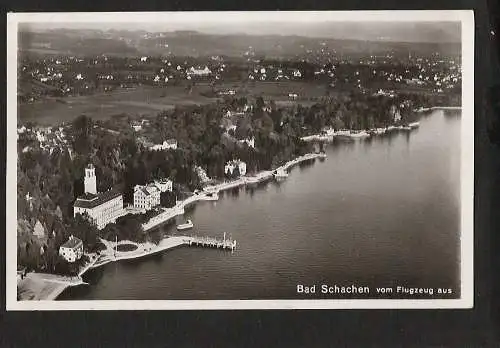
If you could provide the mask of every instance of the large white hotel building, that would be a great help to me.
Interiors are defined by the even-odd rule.
[[[92,222],[96,224],[98,229],[104,228],[108,223],[115,222],[117,218],[124,214],[123,203],[123,197],[121,192],[110,190],[101,193],[97,193],[96,186],[96,180],[95,169],[93,165],[89,164],[85,169],[84,185],[85,187],[85,194],[77,199],[74,204],[74,217],[78,214],[84,215],[86,213]]]

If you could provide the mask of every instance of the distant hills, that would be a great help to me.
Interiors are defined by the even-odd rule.
[[[97,55],[101,54],[120,55],[134,55],[145,54],[154,55],[201,56],[219,55],[239,57],[249,55],[275,57],[295,57],[319,53],[322,49],[326,51],[334,50],[338,55],[353,56],[372,54],[377,55],[389,53],[402,56],[415,55],[429,55],[435,52],[439,52],[449,55],[460,55],[461,43],[423,43],[383,41],[369,41],[280,35],[208,34],[192,31],[177,31],[161,33],[152,33],[142,30],[133,31],[125,30],[111,30],[55,29],[37,32],[21,29],[19,33],[19,45],[21,50],[45,53],[62,53],[78,55]]]

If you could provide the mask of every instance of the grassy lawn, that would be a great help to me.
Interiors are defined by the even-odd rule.
[[[124,252],[133,251],[137,249],[137,246],[132,244],[120,244],[116,246],[116,250],[122,252]]]

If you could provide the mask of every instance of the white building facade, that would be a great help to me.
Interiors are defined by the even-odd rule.
[[[246,143],[249,147],[254,148],[255,148],[255,139],[253,136],[252,138],[248,138],[241,140],[239,140],[239,143]]]
[[[205,66],[204,69],[197,69],[193,67],[190,68],[187,72],[188,75],[199,76],[207,76],[211,74],[212,73],[210,69],[209,68]]]
[[[174,139],[169,139],[160,144],[153,145],[150,149],[154,151],[158,151],[171,149],[176,150],[177,148],[177,141]]]
[[[74,204],[74,218],[78,214],[88,217],[92,223],[96,224],[97,228],[100,229],[104,228],[108,223],[115,222],[118,217],[122,216],[124,212],[123,205],[123,197],[120,191],[109,190],[101,193],[97,193],[96,186],[95,168],[90,164],[85,170],[85,194],[77,199]]]
[[[239,171],[239,175],[243,175],[242,176],[246,174],[246,163],[242,161],[238,160],[234,160],[227,163],[226,164],[224,169],[224,173],[228,175],[233,175],[234,172],[237,167]]]
[[[91,164],[89,164],[85,169],[85,175],[84,179],[85,193],[88,193],[97,194],[96,183],[95,167]]]
[[[64,243],[59,249],[59,254],[68,262],[72,263],[81,258],[83,254],[83,241],[71,235],[67,242]]]
[[[147,210],[151,210],[154,207],[160,205],[160,189],[156,185],[150,184],[145,186],[141,185],[136,185],[134,188],[134,207]]]
[[[96,224],[98,229],[102,229],[109,223],[114,223],[118,217],[122,216],[124,211],[123,208],[123,195],[118,192],[109,191],[98,194],[100,195],[86,196],[78,198],[74,206],[74,217],[79,214],[88,216],[92,222]]]
[[[160,180],[156,180],[154,181],[154,185],[157,186],[161,193],[165,192],[170,191],[170,193],[173,189],[173,183],[171,180],[167,179],[162,179]]]

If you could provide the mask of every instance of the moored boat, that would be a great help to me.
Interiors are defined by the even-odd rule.
[[[209,192],[211,193],[207,193],[203,199],[203,200],[212,201],[217,201],[219,199],[218,192]]]
[[[284,170],[280,168],[281,169],[276,170],[273,174],[275,178],[284,178],[288,177],[288,173]]]
[[[419,122],[413,122],[408,125],[408,126],[413,129],[414,128],[418,128],[420,126]]]
[[[194,225],[191,220],[187,220],[186,223],[178,225],[177,224],[177,229],[180,230],[184,230],[188,229],[193,228]]]

